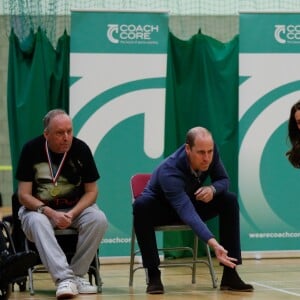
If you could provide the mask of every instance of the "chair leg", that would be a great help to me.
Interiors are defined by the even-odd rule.
[[[129,286],[132,286],[133,284],[134,269],[135,251],[135,232],[133,226],[132,227],[131,244],[130,259],[129,282]]]
[[[98,293],[102,293],[102,285],[103,283],[100,274],[100,264],[98,254],[98,250],[89,268],[88,273],[89,281],[92,286],[93,284],[93,277],[94,275],[95,284],[97,287],[97,291]]]
[[[192,284],[196,283],[196,269],[197,265],[198,249],[198,237],[195,233],[194,235],[194,241],[193,252],[193,256],[192,273]]]
[[[98,293],[102,293],[102,284],[103,284],[100,274],[100,265],[99,260],[98,253],[96,253],[95,258],[95,270],[96,268],[95,277],[95,282],[98,288]]]
[[[30,295],[34,295],[35,294],[33,284],[33,272],[32,268],[29,268],[28,271],[29,283],[29,287]],[[27,252],[29,251],[29,247],[27,238],[25,238],[25,251]]]
[[[206,250],[208,262],[208,265],[211,277],[213,288],[217,288],[217,279],[214,269],[212,260],[209,246],[207,244],[206,246]]]
[[[35,293],[33,285],[33,273],[31,268],[29,269],[28,269],[29,285],[29,287],[30,295],[34,295]]]

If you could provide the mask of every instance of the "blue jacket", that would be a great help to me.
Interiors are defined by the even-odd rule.
[[[196,205],[196,201],[194,193],[198,188],[202,186],[206,179],[209,178],[216,191],[215,196],[228,190],[229,186],[229,177],[220,158],[216,145],[214,147],[213,159],[211,164],[207,171],[201,173],[201,174],[198,178],[191,170],[185,149],[185,145],[183,145],[163,161],[154,171],[148,184],[143,193],[144,196],[148,195],[161,201],[167,201],[176,211],[183,223],[188,224],[199,237],[206,242],[211,238],[214,237],[213,235],[199,216],[194,206]]]

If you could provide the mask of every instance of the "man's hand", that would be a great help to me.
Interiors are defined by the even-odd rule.
[[[232,268],[236,267],[236,265],[237,264],[233,263],[237,261],[237,259],[230,257],[227,256],[228,251],[224,249],[221,245],[218,245],[214,247],[214,249],[215,253],[218,260],[218,261],[224,265],[229,267]]]
[[[210,186],[203,186],[205,187],[200,187],[194,194],[196,198],[196,200],[199,200],[204,202],[207,203],[212,200],[214,195],[213,190]]]
[[[72,222],[72,217],[66,212],[53,211],[51,218],[57,228],[61,229],[65,229],[71,226]]]

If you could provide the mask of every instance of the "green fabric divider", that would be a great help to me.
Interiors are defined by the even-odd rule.
[[[13,173],[14,174],[18,161],[19,156],[24,143],[43,132],[42,118],[50,109],[59,108],[65,109],[68,113],[69,107],[69,66],[70,38],[66,32],[59,39],[55,50],[46,35],[40,28],[36,33],[32,33],[21,43],[12,29],[9,39],[9,53],[8,72],[7,95],[7,104],[10,144]],[[14,180],[14,190],[17,188],[15,178]]]

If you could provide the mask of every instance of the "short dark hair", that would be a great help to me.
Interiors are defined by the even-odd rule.
[[[189,129],[186,135],[186,144],[187,144],[191,147],[193,147],[194,146],[196,137],[200,135],[201,136],[203,136],[208,135],[212,137],[212,136],[211,132],[207,129],[203,127],[194,127],[190,129]]]

